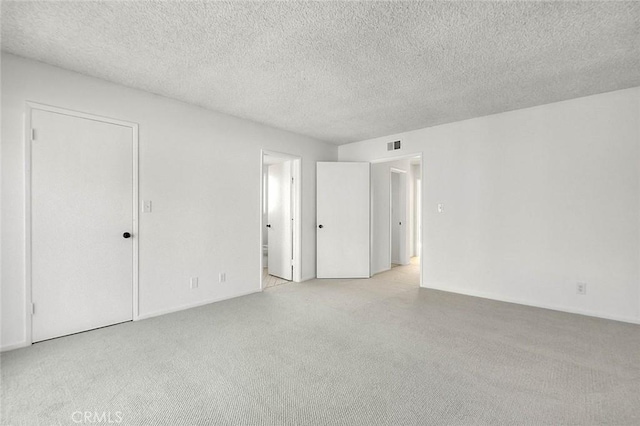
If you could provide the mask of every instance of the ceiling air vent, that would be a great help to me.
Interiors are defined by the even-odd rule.
[[[401,141],[393,141],[395,142],[391,142],[387,143],[387,150],[390,151],[397,150],[401,148]]]

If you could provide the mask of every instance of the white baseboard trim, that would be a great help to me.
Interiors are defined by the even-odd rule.
[[[614,315],[606,314],[594,311],[578,309],[556,305],[535,303],[518,299],[510,298],[488,293],[463,290],[454,290],[446,288],[442,288],[433,286],[421,286],[421,288],[430,289],[481,298],[510,303],[533,307],[580,315],[618,321],[635,324],[640,324],[640,318],[636,318]]]
[[[171,308],[161,310],[145,314],[140,315],[134,320],[141,320],[176,312],[197,307],[213,303],[231,299],[248,295],[261,292],[261,289],[258,289],[240,293],[230,296],[209,299],[179,306]]]
[[[153,312],[151,313],[140,315],[133,320],[136,321],[150,318],[184,310],[209,304],[238,297],[240,297],[255,293],[262,292],[259,288],[258,290],[254,290],[237,294],[232,296],[222,297],[200,301],[194,303],[182,305],[176,307]],[[4,352],[30,346],[30,344],[23,340],[22,342],[0,346],[0,352]]]
[[[7,345],[0,346],[0,352],[4,352],[22,348],[30,346],[31,344],[25,341],[21,342]]]

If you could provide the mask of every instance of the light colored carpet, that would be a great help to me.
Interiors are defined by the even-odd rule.
[[[595,424],[640,425],[640,326],[522,306],[418,288],[417,267],[412,265],[393,269],[367,280],[319,280],[278,286],[261,293],[133,323],[124,324],[44,342],[2,355],[2,424],[31,425],[75,424],[71,416],[78,411],[108,413],[121,424],[172,425],[235,424],[246,425],[352,424],[359,425],[461,424],[586,425]]]

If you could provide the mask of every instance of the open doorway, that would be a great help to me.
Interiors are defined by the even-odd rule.
[[[392,281],[401,281],[407,283],[414,283],[417,287],[421,282],[421,224],[420,217],[422,170],[421,155],[372,161],[371,168],[371,274],[393,274]]]
[[[261,290],[295,281],[299,283],[301,279],[300,264],[300,190],[301,158],[287,154],[263,151],[261,161]]]

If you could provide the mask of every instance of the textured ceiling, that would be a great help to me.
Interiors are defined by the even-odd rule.
[[[2,2],[2,48],[6,51],[93,76],[339,144],[495,113],[640,85],[640,2],[176,2]]]

